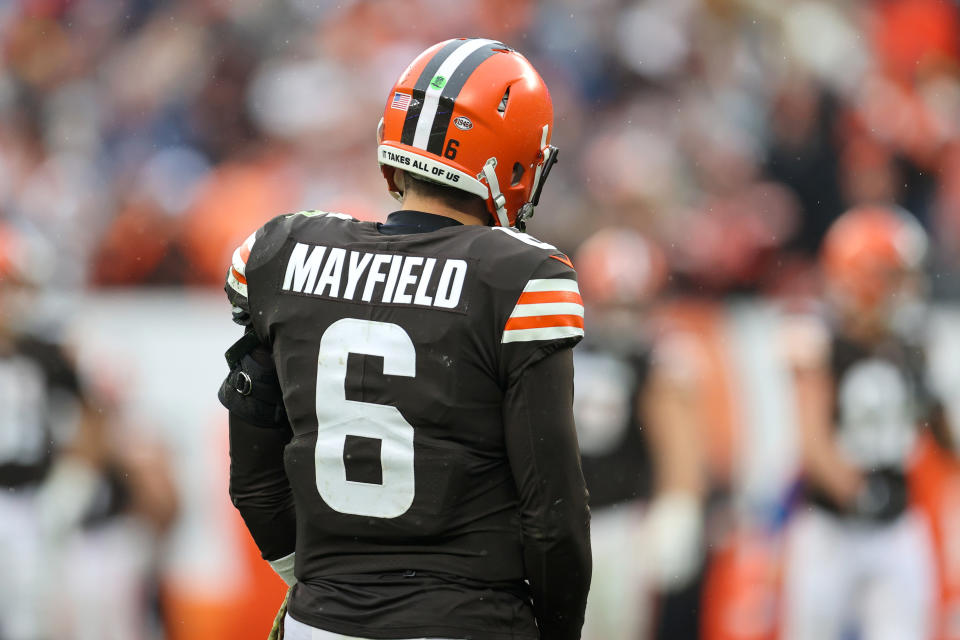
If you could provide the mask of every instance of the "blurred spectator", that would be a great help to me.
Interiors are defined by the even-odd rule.
[[[834,100],[810,79],[801,76],[785,80],[775,96],[770,121],[772,138],[767,157],[767,174],[792,190],[798,199],[803,212],[795,246],[809,254],[815,252],[827,227],[843,210],[843,200],[840,183],[841,177],[834,134],[836,107]]]
[[[477,30],[518,43],[544,68],[558,104],[564,159],[556,170],[567,184],[544,201],[558,223],[539,234],[572,250],[591,228],[577,232],[571,223],[596,210],[592,227],[611,222],[637,227],[661,241],[686,284],[716,293],[770,288],[768,269],[815,253],[826,227],[847,205],[867,199],[899,201],[929,225],[951,224],[932,209],[939,201],[947,148],[957,143],[960,90],[956,74],[960,32],[957,6],[943,0],[869,0],[840,4],[811,0],[793,3],[666,1],[458,3],[419,0],[401,12],[376,2],[223,2],[66,0],[9,4],[0,15],[0,140],[0,201],[6,216],[32,221],[74,264],[67,277],[96,284],[216,284],[212,271],[237,240],[234,231],[288,208],[329,207],[329,201],[357,203],[373,218],[384,208],[365,123],[382,107],[379,86],[399,72],[396,61],[434,39]],[[733,233],[735,241],[718,249],[716,239]],[[409,21],[409,15],[430,15],[430,21]]]

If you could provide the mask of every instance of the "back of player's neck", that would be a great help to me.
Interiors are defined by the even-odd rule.
[[[485,225],[486,221],[472,214],[455,209],[444,204],[444,203],[432,198],[419,197],[415,194],[406,195],[401,203],[404,210],[412,210],[450,218],[464,225]]]

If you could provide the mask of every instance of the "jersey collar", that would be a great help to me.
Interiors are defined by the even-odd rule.
[[[394,235],[431,232],[447,227],[463,225],[458,221],[447,217],[414,210],[400,210],[389,214],[386,223],[378,223],[377,228],[380,233],[388,235]]]

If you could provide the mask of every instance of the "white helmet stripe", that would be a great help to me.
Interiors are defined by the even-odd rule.
[[[426,90],[423,105],[420,113],[412,146],[423,149],[427,148],[443,87],[442,83],[439,87],[429,84]],[[499,43],[489,39],[470,39],[464,41],[458,48],[451,53],[439,68],[434,76],[446,79],[450,77],[469,55],[483,47]]]

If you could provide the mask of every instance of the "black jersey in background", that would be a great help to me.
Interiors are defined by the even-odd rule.
[[[9,349],[0,351],[0,488],[11,489],[39,484],[47,475],[54,455],[58,433],[71,413],[75,413],[81,394],[80,384],[75,369],[58,345],[29,337],[18,337],[13,340]]]
[[[574,408],[584,476],[590,495],[590,503],[593,510],[637,500],[649,500],[653,490],[653,472],[648,445],[643,434],[637,409],[650,367],[649,350],[642,345],[617,340],[605,341],[602,337],[585,341],[574,353],[576,394]]]
[[[834,333],[831,344],[830,369],[834,384],[834,428],[839,447],[845,457],[866,475],[872,476],[877,495],[871,497],[884,504],[877,506],[871,519],[892,520],[905,510],[908,502],[906,468],[919,426],[935,409],[937,402],[926,383],[925,354],[922,347],[898,336],[893,336],[874,345],[867,345]],[[863,513],[851,513],[814,486],[808,490],[809,500],[832,513],[863,518]]]

